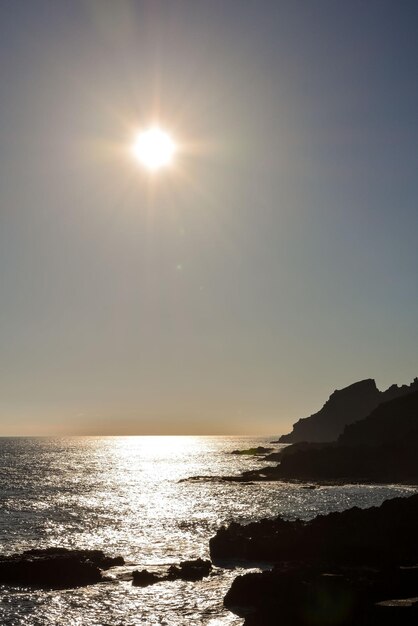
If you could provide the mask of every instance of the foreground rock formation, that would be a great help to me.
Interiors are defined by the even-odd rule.
[[[222,563],[224,559],[243,559],[247,561],[272,563],[275,567],[270,571],[237,577],[225,598],[226,607],[246,619],[245,626],[275,626],[281,622],[287,626],[330,625],[337,626],[408,625],[417,624],[418,612],[415,600],[418,596],[418,543],[415,538],[418,521],[418,495],[407,498],[399,498],[385,502],[382,506],[363,510],[355,508],[339,513],[334,513],[306,522],[299,520],[291,522],[282,519],[266,520],[244,526],[235,523],[220,529],[210,542],[211,557],[215,562]]]
[[[0,556],[0,584],[15,585],[40,588],[61,589],[78,587],[96,583],[106,580],[102,571],[117,565],[124,565],[123,557],[109,557],[99,550],[71,550],[64,548],[49,548],[47,549],[35,549],[8,556]]]
[[[398,386],[394,384],[385,391],[379,391],[373,379],[367,379],[353,384],[341,390],[334,391],[323,407],[316,413],[295,423],[292,432],[279,438],[279,443],[295,443],[304,441],[311,442],[327,442],[336,441],[347,425],[365,418],[380,404],[418,390],[418,380],[417,378],[409,385]]]
[[[224,600],[225,606],[242,617],[246,617],[244,626],[313,626],[415,626],[418,622],[418,604],[416,600],[418,577],[418,568],[338,568],[303,566],[294,566],[276,567],[271,571],[260,574],[249,574],[236,579]],[[405,602],[405,596],[412,598]]]
[[[227,527],[221,527],[210,541],[210,555],[215,565],[225,559],[243,559],[247,561],[276,563],[289,560],[334,562],[350,564],[371,564],[379,562],[382,558],[386,563],[390,559],[394,562],[401,560],[406,564],[418,563],[418,543],[416,535],[418,524],[418,494],[405,498],[397,498],[385,501],[381,506],[367,509],[354,508],[317,517],[309,521],[298,520],[287,521],[279,517],[243,525],[233,522]]]

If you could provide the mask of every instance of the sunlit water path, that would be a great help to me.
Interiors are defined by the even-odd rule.
[[[208,556],[208,540],[221,524],[233,520],[245,522],[279,514],[289,518],[311,518],[317,514],[357,505],[362,507],[380,504],[385,498],[410,493],[412,488],[393,486],[363,486],[323,487],[310,491],[300,486],[277,483],[248,484],[208,482],[178,482],[190,476],[235,474],[260,465],[259,458],[230,455],[231,450],[269,444],[270,438],[208,437],[88,437],[84,438],[0,438],[0,540],[2,554],[35,547],[62,546],[76,548],[99,548],[113,555],[123,555],[128,567],[116,569],[114,581],[75,590],[45,592],[0,588],[0,623],[5,626],[26,625],[30,626],[65,625],[72,626],[195,625],[217,626],[242,624],[242,620],[223,610],[222,599],[231,582],[240,571],[216,569],[211,577],[197,583],[178,581],[161,583],[144,589],[134,587],[123,575],[134,567],[158,568],[184,559]]]

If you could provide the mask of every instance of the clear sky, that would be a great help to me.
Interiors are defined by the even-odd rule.
[[[318,409],[333,390],[363,378],[375,378],[380,389],[418,376],[418,72],[418,3],[414,0],[172,0],[168,1],[88,0],[2,0],[0,12],[0,434],[168,434],[279,433],[287,431],[293,421]],[[153,176],[146,172],[132,159],[131,144],[136,130],[156,121],[171,131],[181,146],[173,166]]]

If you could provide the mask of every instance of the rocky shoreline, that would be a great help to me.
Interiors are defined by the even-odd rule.
[[[130,569],[116,576],[138,587],[179,580],[194,582],[213,575],[213,566],[222,567],[245,563],[257,568],[261,564],[269,570],[236,577],[224,599],[224,607],[245,619],[245,626],[276,626],[281,623],[291,626],[407,626],[418,623],[418,494],[385,501],[381,506],[367,509],[352,508],[339,513],[331,513],[309,520],[264,519],[245,525],[232,522],[229,526],[220,528],[208,544],[212,561],[199,558],[171,565],[163,572]],[[265,481],[299,482],[310,490],[321,484],[368,483],[372,484],[395,483],[418,485],[418,392],[414,391],[380,405],[364,419],[349,424],[335,442],[299,442],[278,450],[262,446],[235,451],[231,454],[252,456],[279,463],[244,472],[237,476],[197,476],[185,480],[246,483]],[[115,580],[104,573],[111,568],[125,565],[124,558],[108,556],[99,550],[69,550],[62,547],[41,550],[36,549],[9,556],[0,556],[0,585],[47,589],[67,589]]]
[[[307,522],[297,520],[292,522],[281,519],[265,520],[244,526],[234,523],[220,529],[210,542],[211,557],[215,563],[244,559],[252,563],[271,562],[272,569],[266,572],[247,574],[236,578],[224,600],[225,606],[238,615],[246,618],[244,626],[276,626],[280,622],[290,626],[307,626],[311,624],[341,626],[413,625],[418,616],[418,543],[416,539],[416,530],[418,522],[418,494],[407,498],[398,498],[384,502],[381,506],[368,509],[353,508],[341,513],[332,513]]]
[[[255,567],[263,563],[269,570],[236,577],[224,599],[224,607],[245,619],[245,626],[276,626],[279,622],[291,626],[394,626],[412,626],[418,617],[418,542],[416,538],[418,523],[418,494],[385,501],[381,506],[367,509],[352,508],[345,511],[319,516],[309,521],[298,520],[287,521],[279,517],[243,525],[236,523],[220,528],[209,543],[211,561],[199,558],[173,565],[162,576],[146,570],[132,570],[129,575],[133,585],[141,587],[174,580],[197,581],[211,575],[214,566],[221,567],[242,563]],[[32,550],[0,558],[0,584],[45,589],[66,589],[104,582],[111,580],[103,572],[126,563],[122,557],[111,557],[98,550],[69,550],[62,547]]]
[[[418,523],[418,494],[385,501],[381,506],[367,509],[352,508],[345,511],[319,516],[309,521],[298,520],[288,521],[281,518],[265,519],[245,525],[234,523],[219,529],[209,543],[211,561],[198,558],[170,566],[164,574],[135,570],[124,576],[123,580],[131,579],[134,586],[144,587],[153,584],[176,580],[197,581],[211,575],[214,566],[223,567],[241,563],[256,567],[263,563],[269,570],[236,577],[224,599],[224,607],[245,619],[245,626],[276,626],[280,622],[290,626],[394,626],[412,626],[418,617],[418,542],[416,538]],[[114,567],[126,565],[123,558],[108,556],[99,550],[69,550],[64,548],[33,549],[19,554],[0,557],[0,585],[43,589],[66,589],[116,580],[103,574]]]

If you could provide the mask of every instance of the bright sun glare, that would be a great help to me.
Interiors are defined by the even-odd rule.
[[[152,171],[158,170],[163,167],[168,165],[172,162],[176,149],[176,145],[168,133],[157,127],[153,127],[139,133],[136,138],[133,145],[133,151],[134,155],[139,162],[148,169]]]

